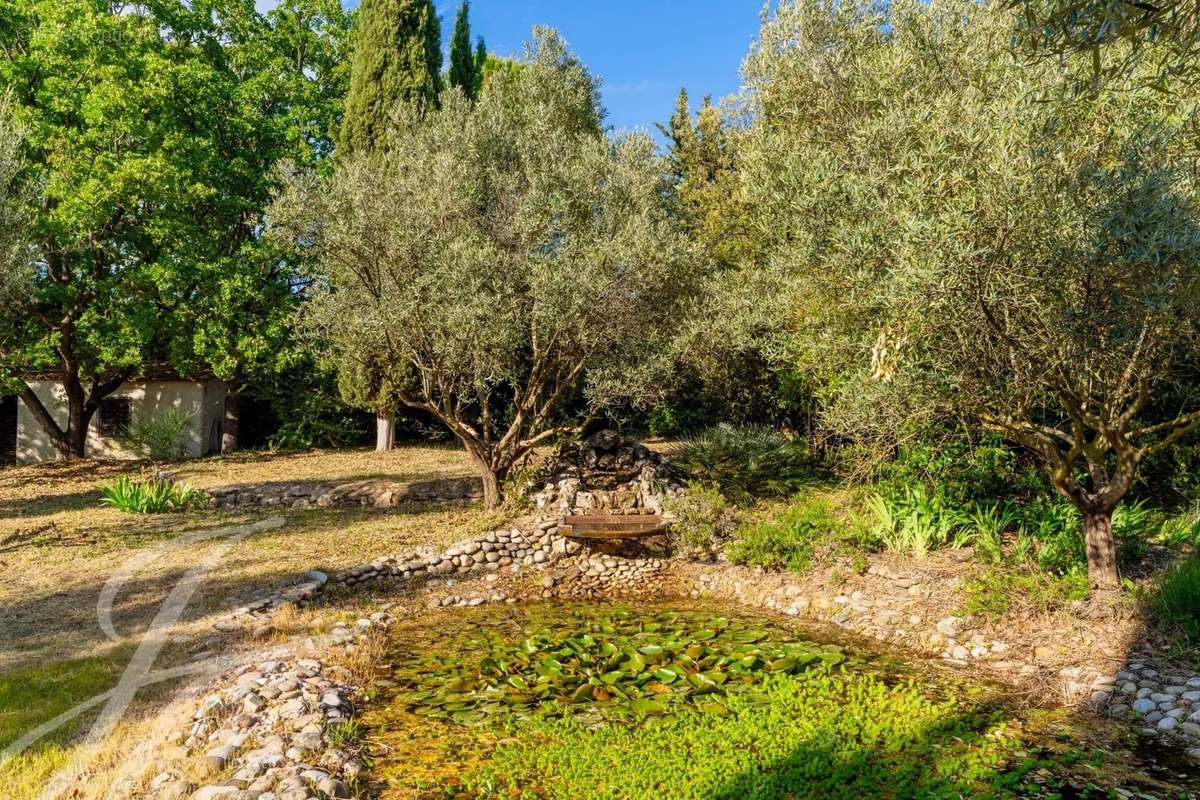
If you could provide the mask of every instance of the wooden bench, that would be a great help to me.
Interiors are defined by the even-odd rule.
[[[559,534],[572,539],[601,540],[641,538],[665,533],[668,527],[659,514],[639,514],[637,515],[577,515],[564,517],[560,525]]]

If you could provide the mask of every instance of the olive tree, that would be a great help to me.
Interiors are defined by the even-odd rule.
[[[1194,85],[1200,77],[1200,3],[1195,0],[1153,0],[1149,3],[1128,0],[1002,0],[1005,6],[1014,12],[1015,24],[1013,39],[1021,53],[1037,59],[1082,55],[1075,74],[1085,76],[1092,89],[1105,81],[1122,81],[1133,75],[1160,88]]]
[[[1166,406],[1164,390],[1196,354],[1200,324],[1200,230],[1197,226],[1195,107],[1146,88],[1074,99],[1046,89],[1074,64],[1021,66],[1007,52],[1011,21],[1001,9],[964,0],[903,1],[880,13],[868,7],[798,0],[781,5],[746,62],[745,77],[755,122],[747,160],[761,228],[774,241],[774,264],[794,278],[794,357],[824,370],[832,398],[826,420],[852,435],[951,417],[997,431],[1042,459],[1053,485],[1082,512],[1089,573],[1095,585],[1110,586],[1119,580],[1110,518],[1148,455],[1173,443],[1200,424],[1200,409]]]
[[[481,472],[488,507],[501,503],[502,484],[515,463],[537,445],[579,426],[562,412],[568,401],[595,409],[613,401],[649,399],[666,369],[664,353],[692,280],[690,249],[664,213],[661,159],[649,137],[638,135],[612,140],[601,133],[597,83],[554,33],[538,29],[520,70],[498,73],[473,105],[458,89],[445,92],[440,108],[419,116],[410,105],[397,108],[387,146],[345,159],[328,179],[297,174],[276,204],[272,222],[276,231],[313,252],[322,269],[306,318],[342,362],[389,369],[388,386],[406,406],[433,414],[460,440]]]

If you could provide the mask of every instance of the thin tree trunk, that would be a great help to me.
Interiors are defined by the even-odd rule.
[[[237,451],[240,445],[240,420],[241,416],[240,403],[240,391],[233,389],[229,389],[225,397],[223,418],[222,423],[220,452],[224,455],[231,454]]]
[[[1111,510],[1089,510],[1084,512],[1083,523],[1089,580],[1094,587],[1105,589],[1117,588],[1120,578],[1117,561],[1115,540],[1113,536]]]
[[[376,452],[385,452],[394,449],[396,425],[396,415],[394,411],[376,412]]]

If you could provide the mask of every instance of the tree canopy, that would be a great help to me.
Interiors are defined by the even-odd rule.
[[[486,46],[482,37],[478,38],[474,50],[472,50],[468,0],[463,0],[457,14],[450,47],[450,65],[448,80],[450,86],[458,88],[470,99],[475,99],[483,87],[484,71],[488,56]]]
[[[256,252],[262,208],[270,198],[274,162],[284,155],[309,161],[321,150],[336,88],[337,54],[311,46],[314,38],[325,41],[327,19],[335,29],[343,18],[335,2],[292,2],[264,19],[249,1],[225,4],[169,2],[117,10],[94,0],[20,0],[4,19],[0,82],[11,94],[15,118],[26,130],[24,182],[34,259],[38,264],[31,292],[0,312],[0,369],[65,457],[82,455],[87,427],[101,400],[149,363],[170,362],[183,372],[210,365],[219,371],[262,350],[263,314],[274,315],[286,281],[276,265]],[[33,393],[26,377],[46,373],[62,381],[67,417],[63,421]]]
[[[390,125],[390,117],[398,103],[411,103],[423,111],[437,107],[442,87],[442,60],[440,23],[432,0],[364,0],[357,13],[350,83],[338,145],[344,154],[373,148],[384,138]]]
[[[330,179],[298,174],[276,205],[272,225],[298,244],[315,248],[322,268],[320,290],[310,309],[311,320],[345,363],[385,366],[404,404],[433,414],[459,438],[481,470],[489,506],[500,502],[501,483],[515,462],[537,444],[580,425],[559,415],[566,401],[582,396],[594,409],[619,398],[646,399],[654,394],[675,320],[692,283],[691,248],[663,213],[662,161],[648,137],[637,135],[610,141],[600,133],[597,83],[553,31],[538,29],[520,70],[499,73],[473,106],[457,89],[444,94],[442,108],[422,116],[411,104],[398,109],[396,134],[380,152],[348,158]]]
[[[1195,352],[1200,321],[1200,248],[1194,172],[1197,117],[1193,100],[1184,103],[1146,87],[1079,98],[1037,91],[1057,79],[1057,64],[1024,65],[1005,55],[1011,22],[1001,9],[958,0],[893,3],[886,12],[850,4],[831,10],[822,2],[786,2],[766,25],[744,68],[756,122],[746,153],[753,206],[776,265],[795,279],[795,358],[826,379],[832,397],[825,421],[856,439],[886,437],[932,419],[958,417],[995,430],[1041,457],[1055,487],[1084,513],[1092,579],[1108,585],[1117,579],[1109,519],[1147,454],[1175,440],[1200,420],[1197,410],[1156,408],[1156,399]]]
[[[1152,2],[1132,2],[1105,0],[1006,0],[1004,4],[1015,12],[1016,22],[1014,37],[1020,51],[1035,58],[1070,59],[1075,56],[1085,56],[1075,60],[1074,76],[1093,89],[1099,81],[1122,81],[1134,75],[1147,84],[1164,90],[1176,84],[1193,85],[1200,79],[1200,4],[1195,0],[1156,0]]]

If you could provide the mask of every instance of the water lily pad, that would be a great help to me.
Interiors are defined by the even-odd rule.
[[[636,713],[647,714],[658,714],[665,713],[667,709],[666,705],[658,701],[646,699],[637,699],[629,702],[629,708]]]
[[[829,668],[846,660],[840,648],[798,641],[781,628],[770,629],[700,613],[668,612],[649,619],[627,612],[607,612],[605,619],[596,619],[596,610],[582,609],[544,621],[528,619],[517,628],[493,627],[486,633],[457,638],[446,632],[444,649],[410,649],[392,670],[395,685],[409,712],[465,725],[478,725],[493,719],[569,713],[595,724],[616,720],[629,721],[629,715],[708,712],[716,714],[729,712],[721,696],[751,691],[769,673],[798,674],[809,668]],[[516,635],[506,636],[505,630],[520,630]]]

